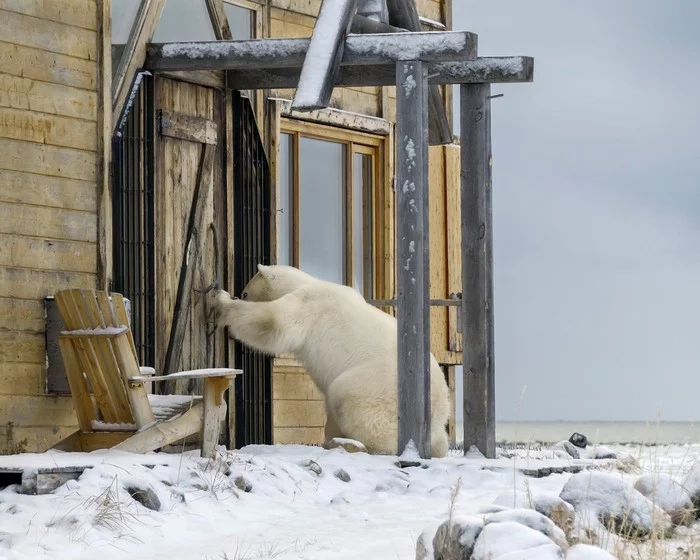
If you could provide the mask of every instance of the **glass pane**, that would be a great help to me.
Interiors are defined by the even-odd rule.
[[[116,0],[111,3],[112,42],[114,45],[125,44],[128,40],[132,26],[142,0]]]
[[[293,242],[293,233],[292,226],[294,222],[293,209],[293,196],[292,192],[294,171],[293,162],[293,145],[294,139],[291,134],[282,134],[280,139],[279,172],[278,178],[279,184],[278,217],[279,228],[277,237],[278,247],[278,264],[289,265],[293,264],[291,247]]]
[[[302,137],[300,145],[300,194],[298,223],[300,240],[300,268],[309,273],[322,279],[338,283],[344,284],[345,227],[344,220],[345,144]]]
[[[212,41],[216,40],[210,17],[204,0],[166,0],[158,25],[154,34],[152,42],[156,43],[176,41]]]
[[[232,40],[242,40],[254,38],[253,26],[254,20],[254,14],[253,10],[227,3],[224,3],[224,8],[232,34]]]
[[[372,155],[355,153],[353,157],[353,226],[352,230],[353,242],[353,286],[366,297],[372,297],[371,288],[372,271],[371,266],[372,261],[371,254],[371,209],[373,173]]]

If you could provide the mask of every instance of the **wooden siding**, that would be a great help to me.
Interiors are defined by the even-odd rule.
[[[96,193],[98,136],[97,103],[98,65],[97,0],[0,0],[0,183],[0,453],[45,450],[75,430],[76,419],[71,397],[45,396],[44,298],[65,287],[95,287],[97,250],[97,200]]]

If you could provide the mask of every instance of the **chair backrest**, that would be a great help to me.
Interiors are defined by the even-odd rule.
[[[58,337],[65,365],[66,373],[75,403],[81,430],[88,431],[99,429],[99,422],[135,426],[135,417],[126,378],[138,375],[139,366],[122,294],[94,290],[72,289],[55,293],[55,299],[67,331]],[[108,336],[117,333],[120,327],[126,330],[119,336]],[[92,403],[90,393],[94,394],[97,410]]]

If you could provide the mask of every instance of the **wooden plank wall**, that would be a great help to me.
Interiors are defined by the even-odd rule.
[[[457,208],[457,222],[453,223],[448,215],[449,205],[454,202],[454,191],[459,192],[459,150],[452,146],[430,148],[430,178],[431,198],[430,202],[431,254],[431,298],[447,298],[450,292],[458,292],[460,277],[455,277],[447,255],[453,255],[455,249],[454,238],[459,239],[459,212]],[[322,443],[324,438],[325,410],[322,396],[304,370],[293,359],[277,358],[273,372],[273,439],[275,443]],[[270,0],[268,31],[271,37],[310,37],[321,0]],[[395,88],[335,88],[330,106],[340,109],[371,116],[377,116],[395,122]],[[461,357],[454,343],[456,324],[448,322],[449,311],[445,308],[433,308],[431,312],[431,347],[439,362],[446,364],[460,363]],[[451,0],[418,0],[418,9],[421,16],[451,26]],[[290,99],[294,90],[277,90],[272,92],[272,96]],[[456,160],[457,174],[453,173]],[[444,94],[451,99],[446,89]],[[453,159],[456,150],[457,160]]]
[[[76,421],[71,398],[45,396],[44,297],[64,288],[93,288],[96,282],[97,228],[97,167],[98,131],[97,100],[98,0],[0,0],[0,453],[44,450],[75,430]]]

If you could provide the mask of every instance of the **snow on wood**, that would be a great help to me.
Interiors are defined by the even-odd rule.
[[[468,83],[514,83],[529,82],[533,81],[534,60],[529,57],[485,57],[461,62],[433,63],[428,64],[429,83],[434,85]],[[258,89],[269,88],[274,89],[295,88],[299,81],[299,68],[270,68],[251,70],[234,70],[229,73],[229,86],[235,89]],[[393,65],[380,64],[357,66],[341,66],[339,75],[334,84],[338,87],[395,86],[395,73]]]
[[[293,108],[297,110],[311,110],[328,106],[344,49],[344,40],[355,11],[356,0],[326,0],[322,3],[302,69],[298,86],[293,101]]]
[[[130,378],[130,381],[151,382],[170,381],[177,379],[203,378],[212,377],[231,377],[243,373],[241,369],[223,368],[205,368],[189,371],[176,372],[171,374],[159,376],[139,376]]]
[[[134,431],[138,428],[134,423],[108,423],[97,420],[92,420],[91,426],[93,430],[98,431]]]
[[[89,329],[81,329],[62,331],[60,334],[64,336],[116,336],[127,332],[129,327],[123,326],[118,327],[108,327]]]
[[[302,68],[306,56],[316,57],[311,46],[311,39],[303,38],[287,39],[263,39],[239,41],[196,42],[155,44],[150,46],[146,66],[152,69],[176,71],[181,70],[236,70],[243,69]],[[477,35],[462,31],[445,32],[393,33],[356,34],[348,35],[344,42],[340,65],[345,66],[359,64],[393,64],[396,60],[452,61],[471,60],[476,57]],[[322,66],[314,71],[321,72]]]

